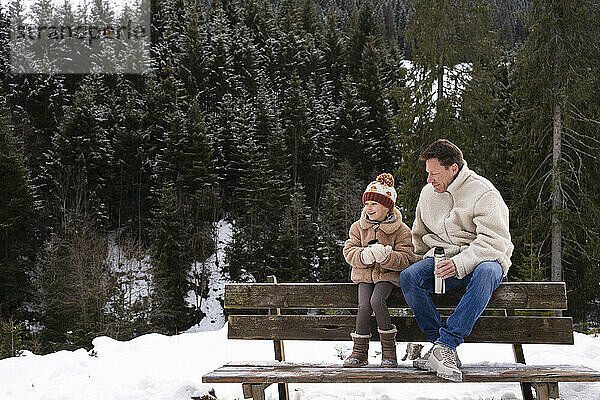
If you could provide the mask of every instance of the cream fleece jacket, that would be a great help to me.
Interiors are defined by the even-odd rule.
[[[455,179],[448,187],[446,192],[436,193],[432,185],[428,184],[422,189],[417,206],[415,219],[412,229],[412,236],[416,255],[421,258],[433,256],[434,247],[439,246],[445,248],[446,258],[454,261],[457,271],[457,277],[461,279],[474,270],[477,265],[484,261],[497,261],[501,264],[505,277],[511,264],[510,258],[514,247],[512,243],[509,228],[509,211],[500,194],[490,181],[470,170],[466,162]]]

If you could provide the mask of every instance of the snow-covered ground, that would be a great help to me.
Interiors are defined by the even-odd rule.
[[[82,349],[72,352],[66,351],[40,356],[27,352],[20,357],[0,360],[0,400],[188,400],[193,396],[206,395],[212,388],[219,399],[242,399],[241,384],[215,384],[210,386],[201,383],[202,375],[230,361],[273,359],[273,346],[271,341],[227,340],[227,324],[222,329],[208,332],[189,332],[170,337],[151,333],[126,342],[120,342],[103,336],[93,340],[94,349],[89,353]],[[361,399],[380,400],[402,399],[407,400],[455,399],[466,400],[505,400],[521,398],[519,384],[459,384],[291,384],[290,388],[291,400],[357,400]],[[564,345],[524,345],[525,358],[531,364],[550,364],[573,363],[600,369],[600,338],[576,333],[574,346]],[[291,361],[340,362],[339,352],[350,353],[350,342],[316,342],[286,341],[286,358]],[[511,345],[465,344],[458,349],[463,363],[486,362],[513,362]],[[560,391],[562,400],[600,400],[600,384],[586,383],[560,383]],[[378,357],[374,354],[380,345],[376,342],[370,349],[371,363],[378,363]],[[276,389],[275,384],[267,390],[267,398],[277,400]],[[403,343],[398,343],[399,352],[403,351]]]

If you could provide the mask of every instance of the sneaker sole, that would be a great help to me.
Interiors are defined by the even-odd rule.
[[[436,369],[429,366],[426,366],[425,371],[426,369],[429,373],[430,372],[436,373],[437,376],[441,378],[457,382],[462,382],[462,374],[461,372],[457,373],[449,373],[451,374],[441,372],[436,370]]]
[[[460,373],[446,374],[441,372],[437,372],[436,375],[441,378],[452,381],[457,382],[462,382],[462,373]]]

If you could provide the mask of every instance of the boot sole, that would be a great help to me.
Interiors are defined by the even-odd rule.
[[[363,366],[367,366],[368,364],[368,362],[364,362],[366,363],[354,364],[343,364],[343,367],[346,368],[358,368]]]

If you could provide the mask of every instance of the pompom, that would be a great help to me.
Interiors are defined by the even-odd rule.
[[[391,187],[394,187],[394,180],[393,176],[389,173],[383,173],[378,176],[377,176],[376,180],[384,185]]]

